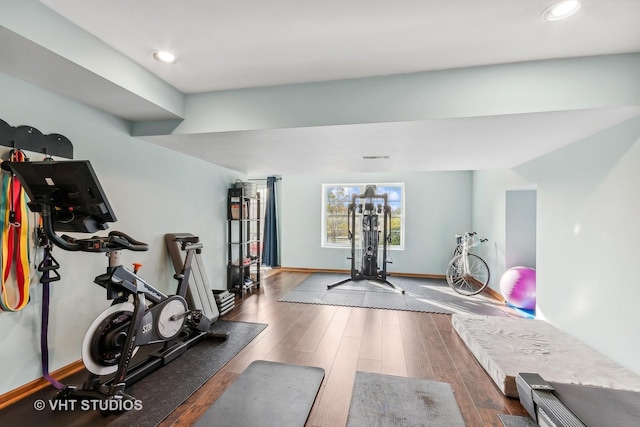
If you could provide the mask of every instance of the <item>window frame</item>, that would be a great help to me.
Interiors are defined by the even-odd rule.
[[[405,183],[401,182],[394,182],[390,183],[323,183],[321,187],[321,247],[332,249],[343,249],[351,247],[351,243],[348,239],[346,244],[333,243],[327,242],[327,207],[328,203],[327,196],[328,189],[334,187],[341,187],[345,188],[352,187],[359,187],[362,195],[367,185],[374,185],[378,188],[389,187],[398,187],[400,190],[400,209],[401,213],[400,218],[400,245],[388,245],[388,250],[404,250],[406,234],[405,229],[405,214],[406,194]],[[348,199],[349,204],[351,201],[351,192]],[[388,199],[388,204],[391,204]]]

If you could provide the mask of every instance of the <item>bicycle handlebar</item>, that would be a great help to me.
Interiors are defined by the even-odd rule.
[[[457,240],[457,243],[460,244],[461,242],[462,237],[471,238],[477,235],[477,232],[466,232],[462,235],[456,234],[455,236]],[[479,239],[479,242],[482,243],[488,241],[487,237],[483,239]]]
[[[466,236],[472,236],[478,234],[475,232],[466,232],[462,235],[456,234],[455,237],[463,237],[463,235]]]

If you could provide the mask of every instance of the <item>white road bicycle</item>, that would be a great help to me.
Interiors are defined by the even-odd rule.
[[[476,232],[467,232],[462,235],[456,235],[458,245],[454,252],[454,256],[449,263],[447,268],[446,275],[447,281],[450,287],[458,293],[467,296],[478,294],[488,285],[490,274],[489,269],[485,261],[477,255],[469,253],[470,248],[474,247],[488,240],[478,238]]]

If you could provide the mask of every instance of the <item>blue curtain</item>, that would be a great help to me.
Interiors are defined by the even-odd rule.
[[[276,206],[276,191],[275,189],[276,177],[267,177],[267,186],[268,192],[267,196],[264,229],[262,263],[272,267],[279,266],[278,253],[277,227]]]

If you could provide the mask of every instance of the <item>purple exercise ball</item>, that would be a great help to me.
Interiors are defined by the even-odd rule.
[[[536,269],[520,266],[511,268],[504,273],[500,281],[500,289],[507,302],[515,307],[527,310],[534,310],[536,303]]]

